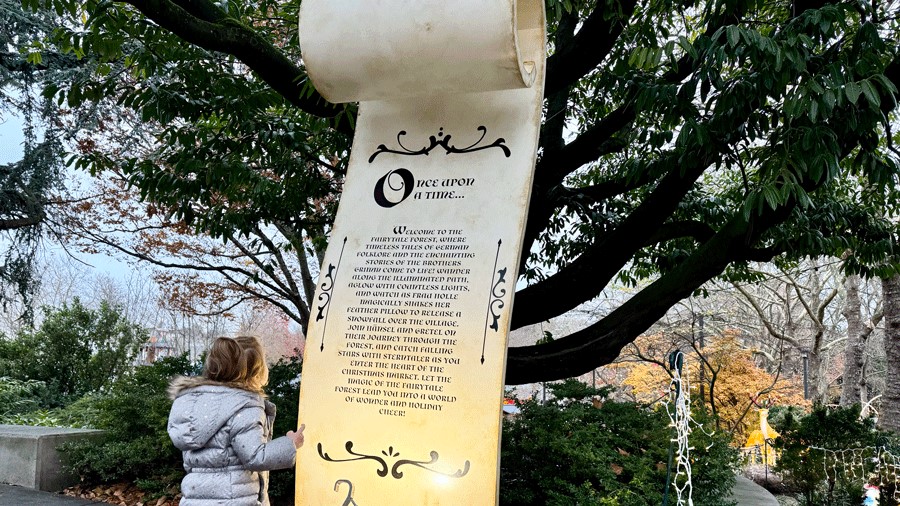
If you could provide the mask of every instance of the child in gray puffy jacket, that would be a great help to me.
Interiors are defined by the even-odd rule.
[[[180,377],[173,380],[169,392],[174,401],[169,417],[168,432],[175,446],[182,451],[186,474],[181,484],[182,497],[181,506],[210,506],[214,505],[247,506],[268,506],[268,470],[288,468],[294,465],[296,449],[303,445],[303,426],[272,441],[272,428],[276,406],[267,400],[261,388],[268,382],[268,369],[261,344],[254,337],[220,338],[216,339],[208,354],[202,376],[190,378]]]

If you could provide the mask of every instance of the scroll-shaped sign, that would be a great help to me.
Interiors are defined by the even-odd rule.
[[[300,12],[300,41],[304,62],[317,89],[332,102],[361,101],[343,194],[311,307],[300,399],[300,421],[306,425],[306,441],[297,461],[297,505],[488,505],[497,503],[501,414],[508,331],[541,120],[546,38],[544,0],[304,0]]]

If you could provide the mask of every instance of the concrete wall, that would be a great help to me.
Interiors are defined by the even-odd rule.
[[[78,477],[64,470],[57,448],[64,443],[87,438],[97,438],[103,431],[79,429],[0,425],[0,482],[45,491],[57,491],[78,483]]]

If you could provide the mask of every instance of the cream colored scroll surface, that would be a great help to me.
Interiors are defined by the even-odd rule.
[[[299,423],[306,424],[306,442],[297,457],[297,505],[489,505],[497,503],[501,412],[508,329],[541,120],[545,42],[543,1],[475,0],[444,2],[429,0],[304,0],[301,10],[301,47],[311,78],[325,97],[334,101],[361,100],[347,178],[311,310],[301,387]]]

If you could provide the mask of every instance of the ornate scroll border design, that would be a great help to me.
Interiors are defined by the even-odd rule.
[[[325,279],[320,286],[321,291],[318,297],[322,304],[318,306],[318,310],[316,318],[317,322],[324,319],[322,338],[320,346],[320,352],[324,350],[325,339],[329,313],[326,310],[330,304],[333,294],[333,290],[335,286],[336,278],[347,241],[345,236],[341,249],[338,260],[336,265],[329,263],[328,270],[324,277]]]
[[[492,277],[492,284],[489,296],[489,300],[486,315],[482,349],[481,364],[485,363],[486,336],[489,328],[497,332],[499,331],[499,325],[500,311],[506,306],[502,299],[506,294],[506,289],[500,286],[505,285],[506,281],[507,267],[497,270],[499,255],[502,244],[502,238],[498,242],[498,246],[492,273],[496,272],[496,277]],[[488,324],[489,318],[493,318],[492,323]]]
[[[452,478],[462,478],[470,471],[470,460],[465,461],[462,468],[450,473],[441,471],[428,467],[439,460],[439,453],[433,450],[429,452],[429,460],[396,459],[391,466],[387,463],[389,459],[395,459],[401,455],[391,446],[380,453],[385,457],[353,451],[354,442],[348,440],[345,444],[345,451],[354,457],[342,459],[335,459],[324,451],[322,443],[317,444],[318,455],[325,461],[337,463],[371,460],[379,464],[376,474],[383,478],[388,476],[390,469],[390,476],[396,479],[401,479],[404,475],[400,468],[407,465],[411,465],[433,473]]]
[[[428,156],[432,150],[438,147],[442,147],[445,151],[447,155],[470,153],[492,148],[500,148],[508,159],[511,155],[511,151],[505,143],[505,139],[501,137],[489,144],[485,145],[481,145],[487,134],[487,128],[482,125],[476,129],[481,132],[481,136],[478,141],[464,148],[460,148],[450,144],[452,136],[444,134],[443,126],[440,128],[438,134],[429,136],[429,145],[417,150],[410,149],[403,145],[402,138],[407,135],[407,131],[401,130],[397,135],[397,143],[400,149],[393,149],[389,148],[384,144],[379,145],[367,162],[372,163],[377,156],[383,153],[389,153],[407,156],[417,156],[421,155]]]

